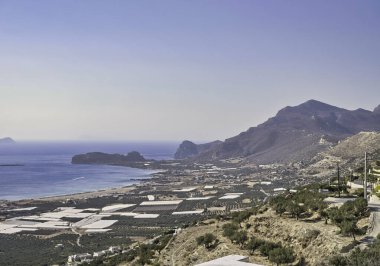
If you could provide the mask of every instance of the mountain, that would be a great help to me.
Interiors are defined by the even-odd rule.
[[[0,140],[0,144],[13,144],[17,143],[11,138],[7,137],[5,138],[1,138]]]
[[[212,145],[208,144],[197,145],[193,146],[191,151],[186,158],[197,161],[207,161],[225,159],[239,157],[248,161],[262,164],[267,163],[280,162],[303,161],[311,159],[318,153],[335,144],[339,141],[362,131],[380,131],[380,111],[378,106],[373,112],[363,109],[359,109],[351,111],[314,100],[311,100],[294,107],[289,106],[282,109],[273,117],[261,124],[224,141],[225,142],[218,142]],[[186,153],[181,144],[176,153],[180,155]],[[180,156],[176,156],[177,159],[183,159]],[[205,146],[209,148],[201,148]]]
[[[197,145],[190,141],[186,140],[181,143],[174,156],[177,159],[184,159],[189,158],[205,151],[209,150],[209,149],[217,147],[217,145],[223,143],[220,141],[215,141],[210,143],[202,144]]]
[[[376,107],[373,112],[379,114],[380,114],[380,105]]]

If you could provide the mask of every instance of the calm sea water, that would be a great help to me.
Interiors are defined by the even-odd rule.
[[[154,159],[171,159],[179,143],[112,143],[68,142],[20,142],[13,145],[0,145],[0,165],[8,165],[10,164],[18,166],[0,166],[0,199],[16,200],[19,199],[34,198],[75,193],[129,185],[137,183],[134,179],[148,178],[153,171],[137,169],[127,167],[94,165],[71,165],[71,157],[76,154],[97,151],[109,153],[116,153],[125,154],[134,150],[139,151],[144,157]]]

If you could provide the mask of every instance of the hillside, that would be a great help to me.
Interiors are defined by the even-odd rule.
[[[374,157],[379,159],[378,155],[380,152],[380,133],[376,132],[361,132],[353,136],[347,138],[341,141],[336,145],[325,151],[318,154],[312,159],[310,164],[300,171],[308,175],[321,176],[333,176],[336,172],[336,167],[337,161],[345,169],[355,169],[363,165],[364,155],[365,152],[372,154],[378,154]]]
[[[311,100],[294,107],[286,107],[282,109],[273,117],[261,124],[237,135],[222,142],[213,142],[213,145],[197,145],[187,142],[186,145],[181,145],[177,151],[175,159],[191,158],[193,160],[204,161],[241,157],[250,162],[261,163],[285,162],[300,161],[307,161],[311,159],[316,155],[337,143],[341,140],[354,135],[362,131],[380,131],[380,108],[378,107],[372,112],[364,109],[348,110],[330,105],[315,100]],[[192,146],[190,153],[184,147]]]
[[[255,216],[251,216],[247,222],[241,226],[246,229],[246,223],[251,225],[247,231],[249,236],[282,243],[293,247],[297,256],[296,261],[304,259],[307,265],[321,265],[329,257],[339,252],[343,248],[351,243],[351,238],[342,236],[338,234],[339,229],[335,226],[330,224],[326,225],[324,221],[314,222],[305,222],[278,216],[272,211],[268,211],[263,214]],[[233,254],[237,254],[248,256],[250,262],[265,265],[273,265],[266,257],[259,254],[259,252],[251,252],[232,242],[223,235],[223,226],[226,222],[215,221],[208,224],[187,228],[180,232],[160,255],[160,265],[194,265],[220,257]],[[218,237],[219,243],[216,248],[209,250],[202,246],[197,245],[196,238],[206,233],[211,233]]]

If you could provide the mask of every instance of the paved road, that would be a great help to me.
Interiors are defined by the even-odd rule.
[[[372,225],[369,235],[375,238],[377,237],[377,236],[380,232],[380,200],[377,196],[373,195],[370,198],[368,205],[369,208],[373,217],[372,218]]]
[[[360,246],[360,248],[364,248],[375,240],[378,234],[380,234],[380,200],[377,196],[373,195],[372,195],[368,203],[368,207],[371,213],[370,218],[370,222],[366,237],[360,242],[362,242]]]

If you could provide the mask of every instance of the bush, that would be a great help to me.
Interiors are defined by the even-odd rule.
[[[346,266],[347,264],[347,259],[346,261],[345,257],[338,255],[334,256],[329,259],[329,265],[334,266]]]
[[[231,241],[232,241],[240,245],[243,245],[248,239],[247,232],[245,231],[239,231],[237,232],[230,237]]]
[[[210,233],[206,233],[206,234],[197,238],[196,239],[198,245],[205,245],[203,246],[207,249],[211,249],[216,247],[218,243],[216,236]]]
[[[245,248],[251,252],[253,252],[257,249],[262,245],[266,242],[265,241],[260,239],[255,238],[251,238],[246,245]]]
[[[274,249],[277,248],[282,247],[279,244],[271,242],[264,242],[260,247],[259,249],[261,254],[264,256],[269,257],[269,252]]]
[[[248,219],[251,215],[252,214],[248,211],[242,211],[240,212],[236,212],[232,213],[232,220],[235,222],[240,224],[242,222]]]
[[[239,226],[237,224],[233,223],[227,223],[229,224],[224,224],[222,228],[223,228],[223,236],[230,238],[233,235],[239,230]]]
[[[279,248],[275,248],[270,251],[269,252],[269,259],[270,261],[275,263],[278,265],[284,263],[290,263],[294,261],[295,257],[292,249],[283,247],[277,247]]]

